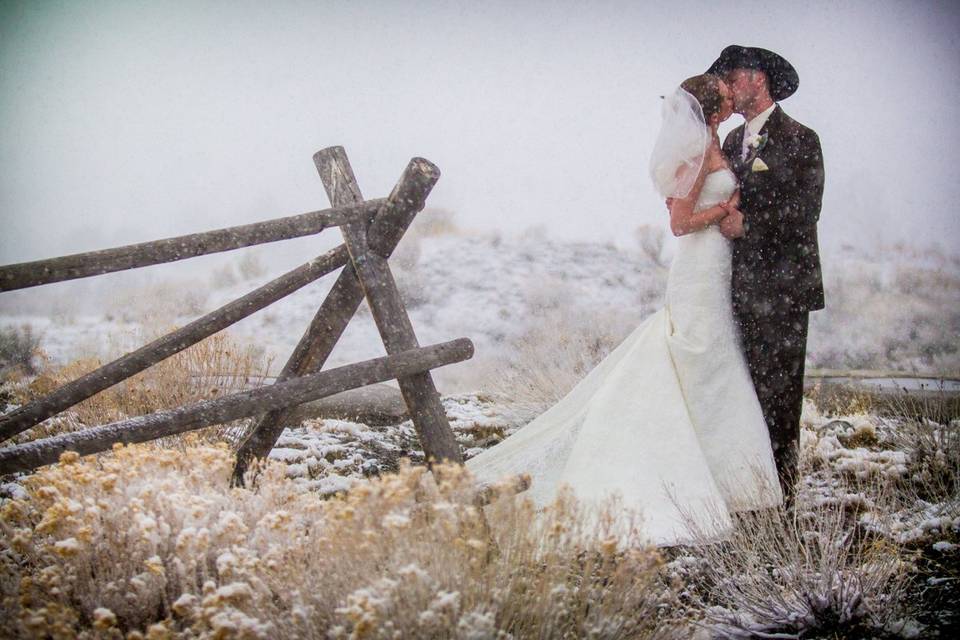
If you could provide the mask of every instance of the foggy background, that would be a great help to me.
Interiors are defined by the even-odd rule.
[[[960,182],[957,178],[960,54],[958,9],[950,2],[671,3],[657,9],[642,2],[111,2],[0,2],[0,263],[10,263],[250,222],[329,206],[310,156],[329,145],[345,145],[365,196],[386,196],[410,157],[422,156],[438,164],[443,174],[427,205],[452,210],[463,228],[511,233],[538,226],[554,237],[628,243],[638,224],[666,225],[666,213],[647,176],[648,157],[659,125],[660,95],[708,67],[724,46],[733,43],[771,48],[788,58],[800,73],[800,90],[781,104],[789,115],[819,132],[825,156],[826,188],[820,231],[825,253],[844,244],[908,243],[956,252]],[[303,260],[339,236],[308,240]]]

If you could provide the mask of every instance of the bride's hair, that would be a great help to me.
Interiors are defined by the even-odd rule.
[[[720,111],[722,103],[722,98],[719,87],[720,77],[712,74],[701,74],[687,79],[679,86],[695,97],[701,107],[705,121],[709,121],[710,117]]]

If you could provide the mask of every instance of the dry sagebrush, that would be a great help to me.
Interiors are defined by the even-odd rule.
[[[908,565],[895,546],[881,539],[866,538],[844,501],[800,501],[796,514],[782,508],[738,514],[731,538],[719,544],[710,544],[706,539],[690,550],[697,568],[696,580],[704,624],[721,637],[736,638],[784,637],[841,637],[892,628],[906,614],[900,604],[907,585]]]
[[[24,324],[19,327],[0,327],[0,379],[26,374],[36,373],[40,340],[40,336],[35,332],[30,324]]]
[[[233,459],[224,445],[188,447],[182,452],[137,446],[118,449],[97,459],[71,456],[25,480],[28,498],[8,501],[2,507],[0,539],[3,601],[0,613],[9,634],[26,637],[120,636],[121,632],[160,637],[224,638],[237,637],[449,638],[546,637],[644,638],[664,632],[657,605],[671,594],[657,586],[658,553],[638,546],[624,551],[600,529],[583,530],[577,506],[567,495],[536,519],[528,503],[503,496],[486,509],[487,521],[473,502],[474,488],[464,469],[440,468],[441,480],[435,483],[423,468],[403,467],[400,473],[360,484],[343,496],[324,501],[284,479],[281,466],[268,465],[256,491],[227,488]]]
[[[914,430],[899,433],[896,446],[888,441],[889,431],[876,429],[879,419],[866,413],[831,420],[818,415],[801,430],[801,478],[794,510],[780,508],[737,514],[731,537],[714,545],[704,533],[668,567],[692,587],[692,607],[715,636],[728,638],[885,637],[907,637],[917,605],[909,595],[913,578],[915,551],[901,544],[902,510],[913,502],[913,484],[929,485],[928,481],[913,476],[912,452],[918,447]]]
[[[155,412],[181,406],[263,385],[272,363],[254,346],[240,341],[221,331],[132,377],[97,394],[73,407],[69,411],[17,436],[13,442],[20,442]],[[22,404],[35,399],[101,366],[100,359],[86,358],[43,372],[27,385],[19,387],[17,400]],[[227,425],[202,431],[210,440],[231,439],[238,433],[234,425]],[[170,441],[180,441],[176,436]]]
[[[613,312],[595,315],[593,311],[552,298],[563,294],[559,291],[552,291],[535,322],[511,344],[505,359],[491,376],[490,389],[522,420],[529,420],[543,412],[563,397],[628,335],[635,319],[631,314]]]
[[[938,502],[949,502],[960,517],[960,413],[957,396],[950,397],[941,389],[932,394],[919,396],[905,393],[898,395],[896,404],[898,417],[889,433],[892,446],[905,452],[908,458],[907,493],[916,499]]]

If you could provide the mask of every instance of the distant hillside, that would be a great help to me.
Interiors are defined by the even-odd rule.
[[[424,344],[466,335],[478,347],[476,359],[438,374],[451,391],[483,388],[515,363],[520,353],[542,358],[557,348],[590,350],[583,358],[588,364],[602,355],[663,302],[669,260],[656,261],[657,233],[649,230],[630,249],[604,244],[566,242],[537,238],[535,233],[511,238],[448,232],[406,238],[391,262],[419,339]],[[960,372],[960,271],[956,259],[902,247],[872,252],[850,247],[824,258],[828,309],[812,315],[808,363],[809,367],[893,369],[934,373]],[[90,283],[64,283],[85,292],[81,298],[101,297],[103,312],[80,311],[67,298],[39,289],[0,295],[0,325],[29,323],[43,335],[42,345],[54,360],[62,361],[97,352],[104,356],[141,344],[146,334],[188,321],[280,274],[252,264],[249,254],[239,254],[218,271],[186,280],[180,275],[135,286],[98,288]],[[328,276],[235,326],[232,331],[261,345],[279,368],[309,322],[335,277]],[[334,365],[383,354],[374,324],[364,304],[330,359]]]

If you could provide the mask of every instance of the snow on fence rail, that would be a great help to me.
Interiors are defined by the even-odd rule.
[[[238,450],[232,483],[241,485],[251,461],[267,457],[283,430],[285,413],[295,406],[349,389],[396,378],[428,461],[463,462],[429,370],[471,358],[474,345],[466,338],[420,348],[387,261],[441,175],[435,165],[419,157],[411,160],[388,198],[364,201],[343,147],[331,147],[314,154],[314,161],[333,208],[264,222],[34,262],[0,266],[0,292],[146,266],[317,233],[331,226],[340,226],[345,243],[175,331],[109,363],[0,418],[1,442],[185,349],[339,268],[339,277],[272,386],[63,435],[0,449],[0,473],[29,470],[56,461],[61,452],[72,451],[85,455],[109,449],[115,443],[142,442],[244,417],[256,416],[252,429]],[[368,303],[387,352],[386,357],[319,372],[364,298]]]
[[[72,451],[85,455],[109,450],[116,443],[137,443],[191,431],[273,409],[281,409],[359,387],[430,370],[437,367],[468,359],[473,354],[473,345],[468,339],[456,340],[344,366],[303,376],[274,385],[262,387],[190,405],[22,444],[0,450],[0,474],[28,470],[57,461],[63,452]]]
[[[0,291],[7,291],[164,263],[276,241],[317,234],[327,228],[344,224],[359,217],[371,219],[384,201],[379,199],[348,206],[316,211],[262,222],[90,252],[37,261],[8,265],[0,267]]]

